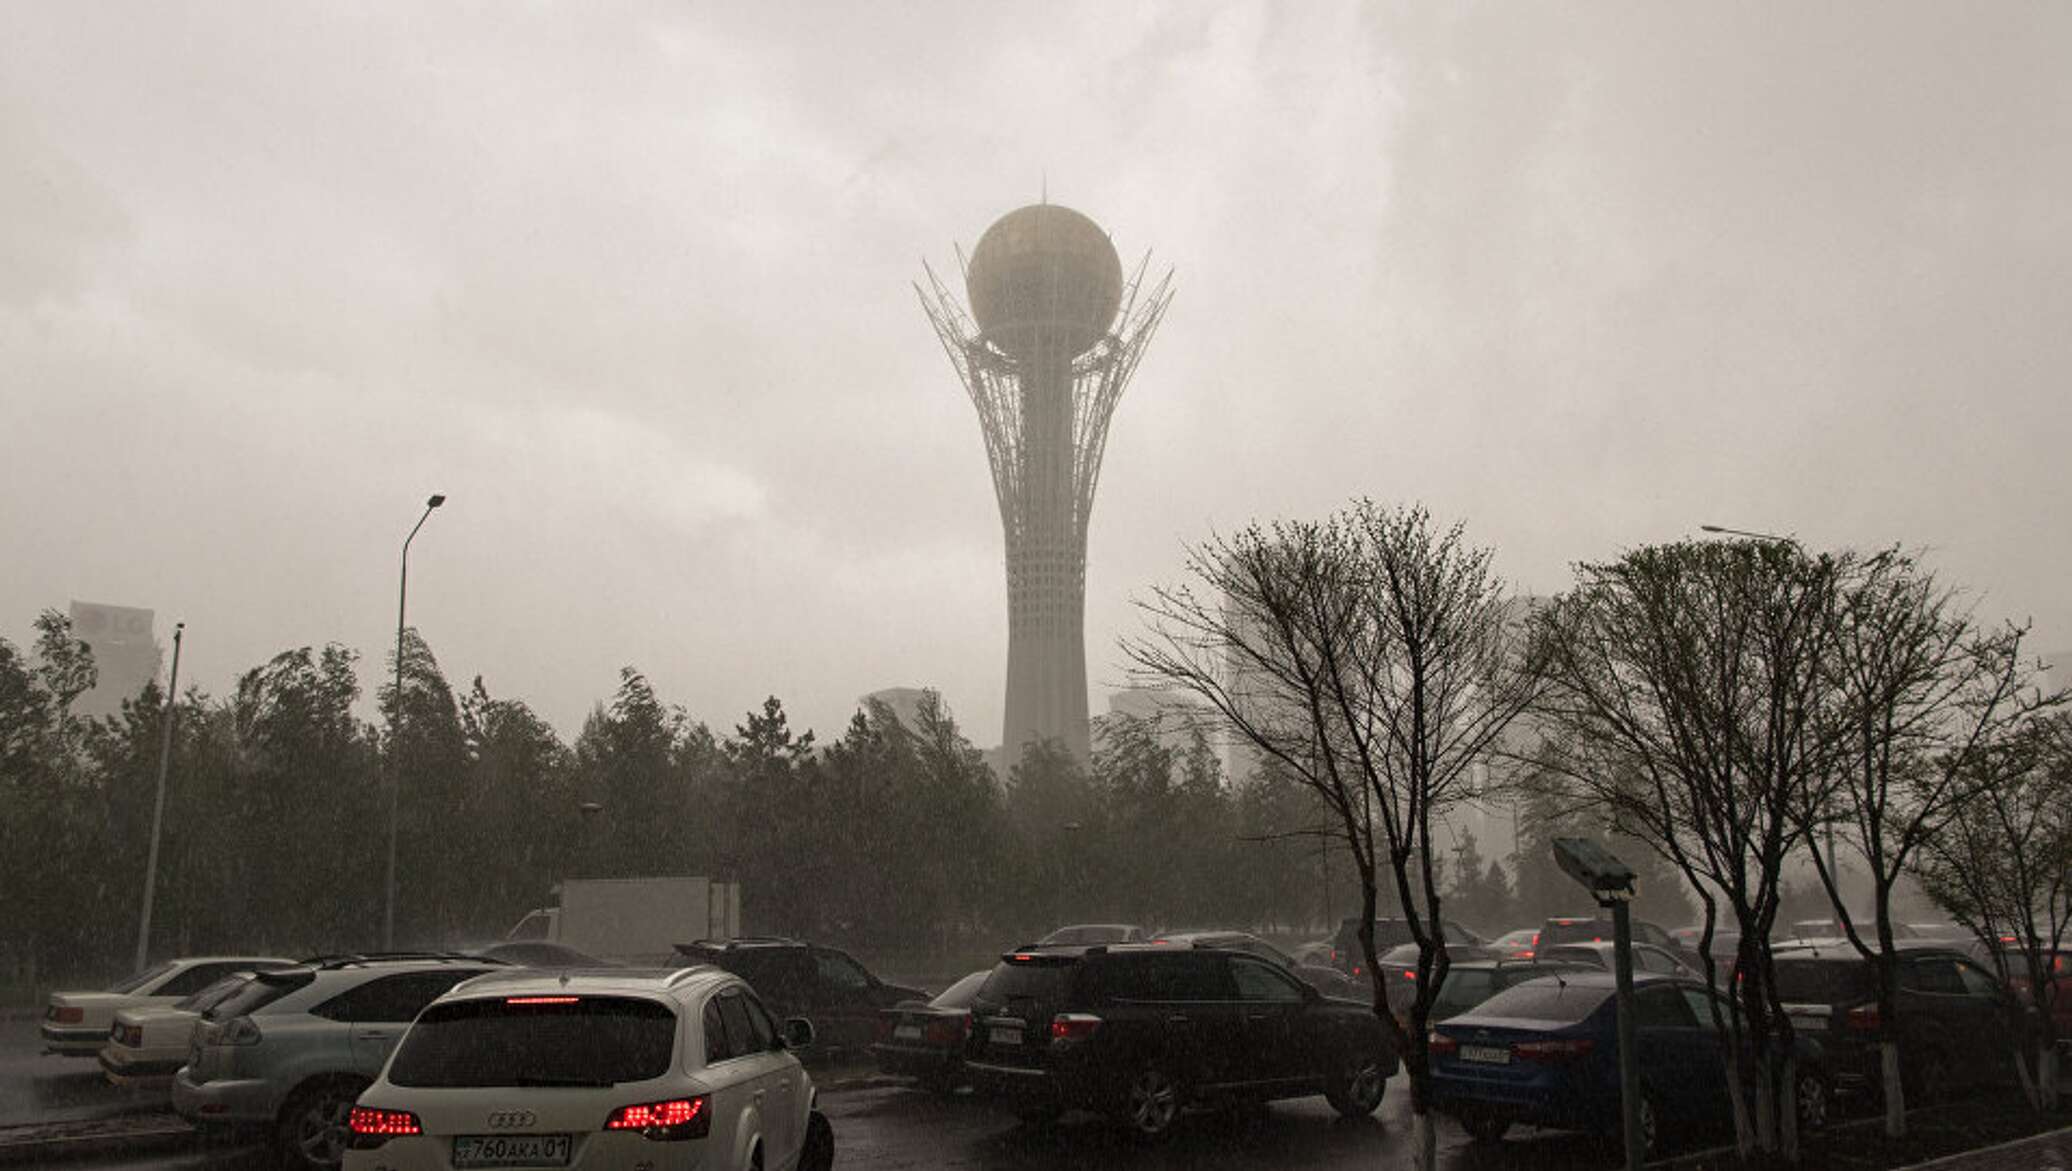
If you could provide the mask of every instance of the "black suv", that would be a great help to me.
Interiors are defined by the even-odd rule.
[[[1399,1059],[1369,1006],[1322,996],[1274,963],[1232,951],[1139,944],[1025,951],[1004,955],[978,993],[965,1066],[980,1094],[1007,1101],[1026,1118],[1044,1118],[1073,1107],[1109,1113],[1140,1138],[1155,1139],[1169,1132],[1183,1108],[1193,1102],[1263,1100],[1323,1093],[1341,1114],[1358,1117],[1375,1111]]]
[[[845,951],[780,937],[740,937],[725,941],[704,940],[675,947],[691,961],[714,964],[743,978],[779,1019],[797,1016],[812,1020],[818,1044],[829,1049],[862,1049],[872,1041],[881,1010],[909,1000],[929,1000],[930,992],[881,981]]]
[[[2015,1046],[2026,1043],[2032,1023],[2027,1011],[2000,981],[1961,951],[1944,945],[1900,943],[1895,1021],[1890,1024],[1899,1045],[1902,1078],[1909,1104],[1943,1100],[1959,1087],[2012,1079]],[[1875,1092],[1881,1084],[1876,977],[1872,965],[1844,940],[1776,946],[1774,957],[1778,996],[1796,1028],[1817,1037],[1829,1056],[1838,1090]]]
[[[1356,917],[1349,917],[1341,921],[1330,942],[1333,962],[1350,977],[1358,978],[1364,974],[1365,959],[1358,936],[1360,920]],[[1378,918],[1374,921],[1374,939],[1376,955],[1380,955],[1400,946],[1416,942],[1409,921],[1403,918]],[[1444,934],[1449,950],[1458,945],[1482,946],[1488,942],[1477,933],[1456,923],[1443,924]]]

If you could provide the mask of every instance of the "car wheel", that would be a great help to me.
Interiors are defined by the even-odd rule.
[[[314,1084],[297,1091],[283,1108],[276,1135],[276,1142],[288,1165],[323,1171],[341,1166],[350,1135],[349,1122],[350,1112],[363,1086],[356,1082],[331,1081]]]
[[[1131,1079],[1126,1091],[1121,1118],[1133,1137],[1146,1141],[1162,1139],[1170,1134],[1179,1116],[1183,1100],[1182,1087],[1162,1066],[1153,1064],[1142,1067]]]
[[[815,1109],[809,1116],[807,1129],[798,1164],[799,1171],[828,1171],[833,1167],[835,1146],[831,1124],[824,1114]]]
[[[1353,1062],[1353,1067],[1326,1088],[1327,1100],[1340,1115],[1349,1118],[1370,1116],[1381,1104],[1385,1092],[1386,1080],[1379,1058],[1370,1054]]]
[[[1827,1126],[1831,1094],[1826,1078],[1816,1071],[1801,1071],[1798,1076],[1795,1092],[1800,1135],[1816,1134]]]
[[[1913,1064],[1912,1077],[1905,1082],[1908,1106],[1936,1104],[1947,1101],[1953,1096],[1953,1073],[1949,1060],[1940,1050],[1928,1049]]]
[[[1458,1120],[1472,1140],[1484,1143],[1496,1143],[1501,1141],[1510,1124],[1507,1118],[1493,1114],[1476,1112],[1461,1115]]]

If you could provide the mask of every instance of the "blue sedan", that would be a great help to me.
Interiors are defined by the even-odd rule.
[[[1469,1013],[1435,1025],[1430,1037],[1433,1107],[1456,1118],[1473,1138],[1496,1142],[1513,1122],[1616,1135],[1621,1125],[1614,979],[1611,973],[1587,972],[1534,979],[1496,995]],[[1643,1139],[1652,1154],[1671,1124],[1724,1125],[1732,1121],[1727,1086],[1727,1039],[1713,1027],[1713,993],[1700,982],[1636,972],[1634,997]],[[1811,1132],[1825,1123],[1830,1095],[1829,1078],[1818,1045],[1801,1037],[1797,1041],[1797,1088],[1801,1131]]]

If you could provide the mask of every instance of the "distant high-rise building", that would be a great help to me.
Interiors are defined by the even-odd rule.
[[[74,636],[89,645],[98,674],[96,686],[76,700],[73,711],[80,716],[95,717],[119,714],[123,702],[135,700],[158,674],[163,654],[154,636],[154,611],[147,609],[74,601],[68,606]]]
[[[926,289],[917,286],[925,310],[978,413],[1004,529],[1010,634],[1002,751],[1013,760],[1029,742],[1055,738],[1084,761],[1090,738],[1083,624],[1088,525],[1109,423],[1118,400],[1171,298],[1170,273],[1148,286],[1143,279],[1149,256],[1126,278],[1113,243],[1093,220],[1068,208],[1044,203],[1015,210],[994,223],[979,240],[964,273],[969,312],[929,269]]]

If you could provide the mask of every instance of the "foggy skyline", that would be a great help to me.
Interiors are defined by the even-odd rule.
[[[81,598],[146,608],[189,625],[181,676],[216,695],[276,651],[335,640],[357,648],[370,697],[394,636],[396,554],[427,493],[451,496],[412,547],[410,611],[452,682],[526,700],[569,737],[627,664],[720,732],[775,693],[799,726],[836,734],[863,692],[933,685],[981,745],[999,728],[1006,627],[998,521],[973,412],[913,300],[912,274],[1041,191],[1096,218],[1131,260],[1149,247],[1183,287],[1113,425],[1088,552],[1086,655],[1096,698],[1123,682],[1114,640],[1137,625],[1129,598],[1179,576],[1181,544],[1261,518],[1319,515],[1354,495],[1427,503],[1441,521],[1462,520],[1520,590],[1561,591],[1570,563],[1719,524],[1796,535],[1814,546],[1916,544],[1992,618],[2036,618],[2035,650],[2072,647],[2063,510],[2072,431],[2064,305],[2072,263],[2072,82],[2058,60],[2072,21],[2063,7],[1842,5],[1812,10],[1074,6],[1041,23],[958,5],[891,10],[653,5],[521,7],[15,7],[0,57],[0,453],[11,473],[0,511],[0,635],[26,647],[36,611]]]

